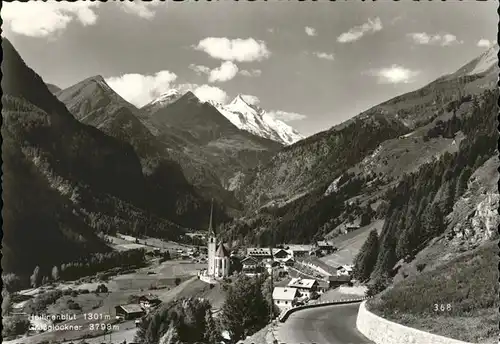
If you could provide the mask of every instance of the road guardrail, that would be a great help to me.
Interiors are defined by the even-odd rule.
[[[361,302],[366,300],[370,298],[371,297],[362,297],[360,298],[354,298],[346,299],[331,301],[326,301],[308,304],[306,305],[298,306],[290,308],[282,312],[279,317],[279,321],[281,322],[285,322],[291,314],[297,311],[304,309],[326,306],[338,304],[345,304],[350,303]]]

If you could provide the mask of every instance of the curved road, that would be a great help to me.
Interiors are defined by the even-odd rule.
[[[360,303],[354,303],[350,304],[343,304],[320,307],[302,310],[292,313],[285,323],[279,323],[277,330],[277,339],[279,343],[294,344],[310,344],[314,343],[319,344],[370,344],[374,343],[365,337],[356,329],[356,319]]]

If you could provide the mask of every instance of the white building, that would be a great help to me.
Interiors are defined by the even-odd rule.
[[[351,265],[344,265],[337,268],[337,275],[340,276],[351,276],[353,272],[353,266]]]
[[[312,292],[316,292],[318,287],[318,282],[314,279],[313,279],[292,278],[290,282],[288,283],[287,287],[292,288],[296,288],[302,296],[305,296],[309,298],[311,297]]]
[[[294,306],[296,300],[299,296],[299,292],[296,288],[282,287],[275,287],[273,291],[272,298],[273,296],[273,301],[278,308],[282,311],[283,310]]]

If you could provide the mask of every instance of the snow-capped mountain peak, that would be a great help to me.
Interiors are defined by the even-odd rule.
[[[214,102],[208,102],[214,107],[239,129],[247,131],[255,135],[276,141],[286,145],[292,144],[304,138],[294,129],[285,123],[276,119],[264,110],[257,106],[248,103],[242,95],[237,95],[231,102],[226,105]]]
[[[182,95],[178,90],[174,89],[167,90],[169,91],[163,93],[158,97],[146,105],[142,107],[143,112],[151,113],[155,112],[161,108],[166,106],[174,102],[179,99]]]
[[[480,55],[474,67],[468,74],[470,75],[482,73],[487,71],[494,66],[498,64],[498,56],[499,48],[498,43],[486,50],[482,55]]]
[[[179,96],[179,92],[177,90],[173,89],[170,90],[162,94],[157,98],[150,103],[151,104],[161,103],[168,102],[174,98],[176,98]]]

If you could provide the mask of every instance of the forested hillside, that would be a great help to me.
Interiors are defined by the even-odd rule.
[[[181,227],[146,210],[148,195],[144,193],[147,182],[143,176],[140,162],[132,146],[108,136],[97,129],[78,122],[47,88],[42,79],[26,65],[9,41],[4,38],[3,43],[2,113],[3,192],[4,207],[2,211],[4,226],[2,269],[6,272],[30,274],[36,265],[46,270],[56,265],[82,258],[96,252],[108,252],[109,248],[100,238],[102,234],[119,230],[125,233],[147,234],[170,238],[178,238],[183,231]]]

